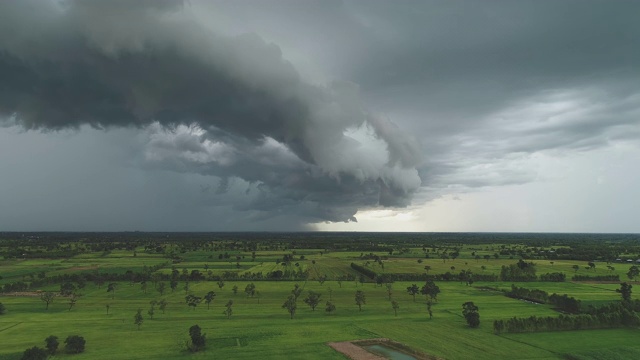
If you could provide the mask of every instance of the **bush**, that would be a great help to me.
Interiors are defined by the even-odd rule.
[[[68,336],[64,343],[65,343],[65,351],[68,353],[73,354],[77,354],[83,352],[85,349],[85,340],[83,337],[76,335],[70,335],[72,336]]]
[[[31,348],[26,350],[25,350],[21,359],[22,360],[44,360],[48,358],[48,352],[43,349],[35,346]]]

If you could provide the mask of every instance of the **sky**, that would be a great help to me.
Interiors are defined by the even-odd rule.
[[[458,1],[226,0],[9,0],[0,2],[0,231],[417,231],[552,232],[639,232],[640,170],[640,2],[581,0]]]

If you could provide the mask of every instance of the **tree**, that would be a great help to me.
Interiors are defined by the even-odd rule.
[[[302,288],[297,284],[296,285],[295,283],[294,288],[291,292],[294,296],[296,300],[300,296],[302,292]]]
[[[359,310],[360,312],[361,310],[361,306],[365,304],[366,304],[366,298],[364,292],[360,290],[357,290],[355,294],[355,302],[357,306],[358,304]]]
[[[206,334],[201,334],[201,329],[198,325],[194,325],[190,327],[189,331],[189,335],[191,339],[191,351],[194,352],[204,349],[205,345],[205,338]]]
[[[177,289],[178,283],[178,281],[174,279],[171,279],[170,282],[170,287],[172,292],[173,292]]]
[[[45,360],[48,358],[49,354],[43,349],[36,346],[33,347],[25,350],[22,355],[21,360]]]
[[[140,330],[140,328],[144,321],[142,314],[141,315],[142,309],[138,309],[135,315],[134,316],[134,324],[137,325],[138,330]]]
[[[437,286],[433,280],[427,280],[426,284],[422,287],[421,291],[421,295],[422,294],[428,297],[432,300],[438,301],[437,300],[437,296],[440,292],[440,288]]]
[[[237,293],[239,289],[237,285],[234,285],[232,289],[232,290],[235,296],[236,293],[237,295]]]
[[[297,308],[296,298],[294,294],[290,294],[285,302],[283,303],[282,308],[284,308],[290,313],[290,317],[292,320],[294,316]]]
[[[70,311],[77,302],[77,301],[80,296],[79,294],[73,293],[69,298],[69,307],[68,311]]]
[[[639,275],[640,277],[640,268],[638,268],[638,266],[633,265],[635,266],[631,266],[628,272],[627,271],[627,275],[630,280],[635,280]]]
[[[396,300],[392,300],[391,303],[393,309],[396,317],[397,317],[397,310],[399,309],[399,305],[397,301]]]
[[[205,302],[207,305],[207,309],[211,308],[210,307],[210,303],[215,299],[216,295],[216,294],[214,291],[210,291],[204,296]]]
[[[59,344],[58,337],[53,335],[51,335],[45,339],[45,345],[49,354],[54,355],[58,348]]]
[[[577,272],[579,269],[579,265],[575,264],[577,265],[572,265],[572,267],[574,270],[574,272]]]
[[[315,311],[316,306],[320,303],[320,300],[321,294],[311,291],[309,291],[307,296],[303,301],[312,308],[312,311]]]
[[[431,300],[427,300],[427,311],[429,315],[429,318],[432,319],[433,315],[432,308],[432,304]]]
[[[166,283],[164,282],[159,282],[156,288],[158,292],[159,292],[162,297],[166,289]]]
[[[328,301],[326,303],[325,311],[329,314],[330,314],[336,310],[336,308],[334,304],[332,302]]]
[[[231,316],[233,312],[232,305],[233,307],[233,300],[229,300],[226,304],[225,306],[226,308],[223,312],[223,314],[227,316],[227,318],[228,320]]]
[[[388,296],[388,299],[391,300],[392,292],[392,285],[393,287],[392,283],[386,283],[386,287]]]
[[[158,302],[159,308],[163,313],[164,314],[165,312],[166,306],[167,308],[168,302],[164,299],[162,299]]]
[[[419,290],[418,286],[415,284],[410,285],[412,286],[407,287],[407,291],[409,294],[413,296],[413,300],[415,303],[415,295],[418,294]]]
[[[197,307],[202,300],[202,298],[191,294],[190,294],[185,297],[185,301],[188,306],[193,308],[194,311],[196,307]]]
[[[430,265],[425,265],[427,266],[424,266],[424,269],[427,274],[432,268]]]
[[[6,311],[6,307],[0,302],[0,315],[4,315]]]
[[[69,282],[64,282],[66,283],[61,284],[60,289],[60,294],[63,296],[68,296],[75,292],[76,290],[76,286]]]
[[[77,354],[83,352],[85,349],[85,345],[86,343],[84,338],[80,336],[76,335],[71,335],[66,338],[64,344],[65,342],[65,352],[72,354]]]
[[[108,294],[110,291],[112,294],[112,300],[115,296],[115,292],[117,288],[117,283],[109,283],[107,289]]]
[[[141,284],[141,289],[145,295],[147,292],[148,285],[146,281],[142,281]]]
[[[157,303],[157,301],[153,300],[149,302],[151,306],[147,313],[148,313],[149,316],[152,321],[155,313],[155,306]]]
[[[217,280],[217,284],[221,290],[225,285],[225,282],[223,280],[219,280],[218,282]]]
[[[106,304],[105,307],[106,307],[106,311],[107,315],[109,314],[110,306],[110,304]]]
[[[185,281],[185,284],[183,288],[185,290],[185,294],[188,294],[190,288],[190,284],[189,281]]]
[[[462,312],[469,326],[473,328],[477,328],[480,323],[479,308],[472,302],[466,302],[462,306],[463,308]]]
[[[256,288],[255,284],[251,283],[246,286],[244,291],[248,297],[254,297],[256,292]]]
[[[42,301],[46,303],[46,309],[47,311],[49,306],[54,300],[55,294],[51,292],[46,292],[42,294],[41,295],[40,297]]]
[[[594,262],[588,262],[588,267],[593,270],[595,271],[596,266]]]
[[[624,302],[629,302],[631,299],[632,289],[632,285],[628,284],[625,282],[621,284],[620,285],[620,289],[616,289],[616,292],[620,293]]]

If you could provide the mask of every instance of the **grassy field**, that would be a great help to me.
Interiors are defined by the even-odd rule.
[[[297,282],[290,281],[255,281],[257,296],[248,298],[243,291],[248,281],[227,281],[221,290],[214,281],[191,282],[188,293],[203,297],[208,291],[215,291],[217,295],[210,308],[203,302],[194,310],[186,306],[182,280],[174,293],[169,288],[162,297],[150,282],[145,295],[139,283],[120,282],[114,295],[88,282],[74,308],[69,310],[67,298],[57,297],[47,311],[39,296],[0,296],[8,312],[0,317],[0,359],[19,359],[24,350],[33,346],[43,346],[46,336],[57,335],[62,341],[69,335],[81,335],[87,340],[86,351],[78,355],[57,354],[55,359],[191,359],[345,359],[325,344],[329,342],[385,337],[403,343],[417,350],[447,359],[561,359],[570,356],[577,359],[640,359],[639,329],[627,329],[553,332],[494,335],[492,320],[519,317],[559,315],[550,306],[530,303],[505,297],[501,292],[481,290],[476,287],[487,286],[508,289],[512,283],[494,282],[468,285],[458,282],[437,282],[442,291],[433,307],[433,319],[428,318],[424,296],[417,295],[415,302],[405,289],[414,282],[393,283],[392,298],[401,306],[395,316],[385,287],[369,283],[327,281],[323,284],[311,280],[297,283],[304,288],[294,319],[281,306]],[[330,280],[346,274],[357,274],[348,266],[352,261],[380,273],[423,273],[428,264],[431,273],[466,270],[485,274],[498,273],[501,266],[514,263],[514,259],[474,259],[466,249],[456,260],[426,259],[418,248],[384,260],[384,267],[360,258],[361,252],[326,252],[308,249],[297,253],[306,257],[286,266],[308,270],[310,280],[326,275]],[[162,255],[127,251],[114,251],[109,253],[82,254],[68,259],[24,259],[0,261],[0,284],[37,277],[37,272],[46,272],[46,276],[93,271],[122,273],[168,262]],[[284,268],[275,262],[285,251],[258,251],[254,262],[250,252],[229,252],[231,258],[219,259],[220,251],[187,252],[176,269],[198,270],[216,275],[226,271],[264,273]],[[534,282],[516,285],[574,296],[587,304],[602,304],[620,299],[619,284],[597,283],[567,283]],[[617,264],[614,271],[607,270],[605,263],[598,263],[595,270],[584,270],[585,262],[536,260],[539,274],[547,272],[565,272],[570,278],[574,272],[572,265],[580,264],[579,274],[619,274],[623,280],[628,266]],[[189,327],[197,323],[206,334],[207,346],[205,351],[193,354],[184,349]],[[476,329],[468,328],[461,313],[461,305],[471,300],[480,308],[481,326]],[[310,289],[323,295],[320,305],[313,312],[302,300]],[[152,320],[147,313],[150,301],[165,299],[169,304],[164,314],[158,308]],[[364,290],[367,302],[359,312],[354,300],[355,290]],[[228,300],[234,300],[233,314],[229,320],[222,312]],[[133,321],[137,309],[141,309],[145,320],[139,330]],[[333,314],[326,314],[324,304],[330,297],[337,309]],[[60,284],[37,289],[44,291],[59,291]],[[168,265],[157,272],[169,274],[172,267]],[[235,285],[241,290],[236,294],[231,290]]]

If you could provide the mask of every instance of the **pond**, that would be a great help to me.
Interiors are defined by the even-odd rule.
[[[365,346],[364,348],[369,351],[373,353],[384,357],[389,359],[396,360],[417,360],[416,358],[410,355],[389,348],[382,345],[372,345],[370,346]]]

